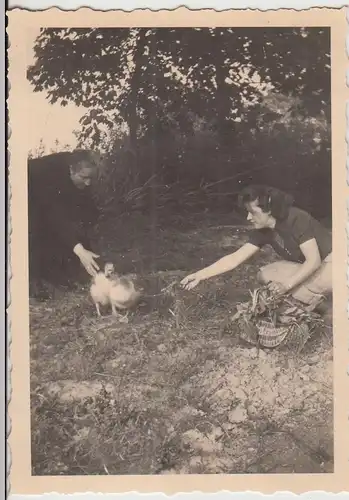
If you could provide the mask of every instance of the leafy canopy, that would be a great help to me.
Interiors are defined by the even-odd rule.
[[[36,63],[28,69],[28,78],[37,92],[46,90],[50,103],[59,102],[63,107],[70,102],[87,109],[82,118],[80,140],[100,141],[102,131],[109,132],[126,126],[133,140],[144,134],[179,128],[190,133],[194,120],[203,119],[224,132],[226,124],[238,121],[271,90],[302,99],[313,117],[329,106],[328,101],[330,79],[329,30],[322,28],[148,28],[58,28],[41,30],[35,45]]]

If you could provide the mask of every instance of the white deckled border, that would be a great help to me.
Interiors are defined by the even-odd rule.
[[[84,2],[80,0],[56,0],[53,4],[52,0],[9,0],[9,7],[12,8],[18,7],[31,10],[44,10],[53,7],[57,7],[63,10],[74,10],[83,7],[89,7],[93,9],[105,11],[119,9],[130,11],[137,9],[148,8],[152,10],[156,10],[167,9],[172,10],[181,7],[186,7],[193,10],[200,9],[214,9],[218,11],[233,9],[274,10],[283,8],[299,10],[309,9],[315,7],[337,8],[346,7],[348,3],[335,0],[323,0],[323,2],[315,0],[232,0],[188,0],[182,3],[175,0],[147,0],[145,3],[138,0],[130,0],[126,2],[119,0],[87,0]]]
[[[164,10],[162,9],[173,10],[180,7],[186,7],[193,10],[206,9],[213,9],[217,11],[222,11],[230,9],[275,10],[283,8],[287,9],[304,10],[315,7],[334,8],[348,7],[348,3],[334,0],[325,0],[321,2],[314,0],[256,0],[252,1],[226,0],[189,0],[184,3],[178,3],[173,0],[148,0],[144,3],[137,0],[122,1],[118,0],[90,0],[83,2],[76,0],[56,0],[55,5],[49,0],[8,0],[9,9],[18,8],[32,10],[43,10],[56,7],[66,11],[76,10],[82,7],[104,11],[121,9],[128,12],[137,9]],[[198,500],[208,496],[212,500],[260,500],[261,498],[277,500],[288,500],[296,497],[306,500],[325,500],[333,498],[349,500],[349,491],[336,494],[327,493],[323,491],[309,492],[298,495],[290,492],[280,492],[270,495],[246,491],[241,493],[235,493],[224,491],[212,494],[204,494],[200,492],[184,493],[178,493],[170,497],[161,493],[142,494],[135,492],[112,494],[93,493],[89,492],[72,494],[58,494],[54,492],[41,495],[10,495],[10,487],[11,452],[7,439],[11,431],[11,420],[7,414],[7,433],[6,437],[7,465],[7,474],[6,495],[10,500],[138,500],[149,498],[156,500],[171,498],[175,500],[186,500],[189,495],[189,500]],[[11,323],[6,315],[7,337],[6,351],[7,361],[7,405],[10,401],[12,392],[11,385]],[[11,269],[11,254],[10,250],[11,236],[11,219],[8,218],[7,236],[8,240],[7,281],[6,286],[7,294],[6,311],[10,307],[11,301],[10,291]],[[347,188],[349,184],[349,101],[346,107],[347,124],[346,139],[348,144],[346,165],[347,169]],[[349,292],[349,196],[347,202],[347,280]],[[8,183],[8,206],[11,201],[11,193],[10,186]],[[346,42],[348,57],[349,55],[349,30]],[[349,66],[346,75],[347,86],[349,87]],[[11,135],[11,130],[8,126],[7,141]],[[10,153],[7,152],[7,166],[10,161]],[[347,312],[349,317],[349,295],[348,293]],[[349,355],[348,357],[347,373],[349,376]],[[348,451],[348,476],[349,474],[349,449]],[[349,7],[347,13],[347,20],[349,24]],[[347,351],[349,351],[349,335],[348,337]],[[9,92],[11,86],[7,80]]]

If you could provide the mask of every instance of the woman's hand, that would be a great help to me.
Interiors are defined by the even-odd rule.
[[[182,280],[181,284],[185,289],[190,290],[197,286],[201,281],[209,279],[222,274],[226,272],[231,271],[254,255],[255,253],[259,251],[259,247],[249,243],[246,243],[233,253],[223,257],[211,265],[202,269],[195,273],[189,275]]]
[[[99,270],[99,266],[98,265],[95,261],[94,259],[99,257],[98,255],[88,250],[85,250],[80,257],[81,264],[83,265],[86,270],[91,276],[95,276]]]
[[[268,284],[268,288],[276,297],[281,296],[285,294],[289,291],[289,288],[280,282],[273,281]]]
[[[85,269],[91,276],[95,276],[99,270],[99,265],[95,262],[95,258],[97,258],[100,256],[86,249],[80,244],[79,244],[74,247],[74,252],[78,257],[79,258],[81,263]]]
[[[187,276],[181,281],[181,285],[187,290],[190,290],[194,288],[201,282],[203,278],[201,277],[199,272],[197,272]]]

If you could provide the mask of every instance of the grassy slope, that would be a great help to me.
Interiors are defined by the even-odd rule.
[[[266,253],[231,274],[200,285],[196,291],[165,294],[159,292],[163,286],[233,250],[246,236],[243,228],[219,227],[207,219],[205,226],[191,224],[186,232],[175,229],[156,229],[156,245],[152,244],[155,228],[127,224],[128,236],[121,237],[122,220],[101,226],[101,244],[106,258],[110,258],[125,271],[138,272],[147,295],[132,316],[129,325],[121,324],[109,317],[98,321],[87,293],[82,290],[56,297],[54,301],[31,305],[32,461],[34,474],[136,474],[193,473],[321,472],[333,470],[332,433],[332,356],[331,331],[318,332],[299,357],[280,351],[258,351],[239,345],[232,334],[224,332],[224,322],[236,303],[248,297],[248,290],[255,286],[254,276],[259,265],[270,260],[272,254]]]

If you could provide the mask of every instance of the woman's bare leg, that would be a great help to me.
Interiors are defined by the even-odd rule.
[[[298,300],[308,305],[316,305],[322,301],[324,297],[332,293],[332,260],[329,256],[322,264],[320,268],[303,283],[292,291],[292,296]],[[287,286],[289,278],[297,272],[301,264],[284,261],[279,261],[263,267],[260,271],[258,277],[262,284],[266,284],[271,281],[276,281]]]

